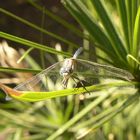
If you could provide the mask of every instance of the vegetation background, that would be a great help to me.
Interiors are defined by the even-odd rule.
[[[95,139],[122,140],[138,140],[140,137],[140,125],[139,114],[140,110],[139,95],[140,63],[139,59],[140,37],[140,0],[124,0],[103,0],[105,1],[97,0],[62,0],[61,2],[58,0],[53,1],[51,0],[16,0],[10,1],[6,0],[4,1],[0,1],[0,59],[0,82],[13,87],[31,77],[36,73],[60,60],[61,60],[72,55],[75,50],[80,46],[84,47],[85,51],[82,59],[93,61],[110,65],[126,70],[133,74],[134,78],[133,81],[126,82],[124,87],[122,89],[122,83],[116,86],[116,81],[102,85],[102,81],[100,81],[95,89],[99,89],[91,95],[85,95],[84,100],[82,95],[69,96],[56,98],[33,103],[15,100],[5,101],[5,96],[2,92],[0,95],[0,114],[1,118],[0,125],[0,140],[48,140],[57,139],[63,140],[84,139],[91,140]],[[20,62],[18,65],[16,61]]]

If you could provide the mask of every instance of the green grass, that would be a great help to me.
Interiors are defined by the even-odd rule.
[[[83,1],[85,0],[62,0],[62,4],[66,9],[80,25],[83,31],[81,31],[71,23],[56,15],[40,6],[38,1],[27,0],[35,9],[40,11],[40,14],[44,13],[60,25],[67,29],[65,30],[70,30],[77,39],[81,39],[88,42],[84,47],[85,50],[82,59],[86,60],[86,59],[91,58],[90,62],[96,57],[97,62],[108,63],[118,68],[129,71],[133,75],[134,79],[132,80],[121,82],[109,82],[105,84],[102,83],[103,80],[98,79],[96,84],[86,88],[91,88],[93,93],[91,95],[85,94],[84,99],[82,94],[85,90],[81,87],[77,92],[73,92],[74,89],[67,89],[59,91],[45,92],[44,93],[40,92],[37,93],[32,91],[23,91],[22,95],[11,101],[4,102],[1,98],[0,107],[0,116],[1,114],[0,130],[1,134],[6,137],[7,140],[27,139],[34,140],[46,139],[53,140],[58,139],[67,140],[79,138],[87,140],[98,139],[104,140],[113,137],[113,139],[122,140],[126,139],[131,140],[139,139],[140,135],[139,127],[140,125],[139,117],[140,107],[139,100],[140,62],[139,58],[140,42],[139,38],[140,36],[140,0],[128,1],[115,0],[114,4],[111,0],[107,1],[97,0]],[[53,53],[56,57],[54,59],[57,63],[61,54],[63,60],[64,57],[71,57],[73,48],[78,48],[80,43],[77,43],[70,41],[63,36],[50,32],[46,29],[44,29],[27,20],[17,16],[6,9],[0,8],[0,13],[26,25],[33,29],[41,32],[68,45],[67,51],[56,50],[48,45],[43,45],[12,34],[5,31],[0,31],[0,37],[4,39],[9,40],[27,47],[28,49],[21,58],[21,60],[25,60],[30,66],[30,68],[17,68],[0,66],[0,71],[4,73],[7,77],[10,76],[6,73],[15,74],[18,72],[24,72],[37,73],[41,71],[41,64],[38,64],[30,55],[30,53],[34,48],[47,54],[48,61]],[[89,54],[94,50],[95,56]],[[85,30],[88,34],[82,34]],[[41,63],[45,63],[43,58]],[[51,87],[51,80],[49,84]]]

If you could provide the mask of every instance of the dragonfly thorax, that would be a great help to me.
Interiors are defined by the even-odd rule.
[[[61,68],[59,72],[61,73],[59,74],[63,76],[63,80],[62,83],[64,88],[68,87],[67,86],[68,81],[72,74],[73,74],[75,67],[75,59],[71,58],[69,59],[65,59],[65,60],[62,67]]]
[[[75,60],[73,59],[66,59],[63,64],[63,65],[60,70],[60,75],[65,76],[71,75],[73,73],[74,69],[74,64]]]

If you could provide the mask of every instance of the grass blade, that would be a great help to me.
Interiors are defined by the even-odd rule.
[[[93,18],[93,17],[90,13],[86,6],[79,0],[78,1],[74,0],[70,1],[68,0],[64,0],[62,1],[64,5],[76,19],[89,33],[91,37],[92,41],[96,42],[98,44],[97,47],[98,47],[106,53],[109,58],[113,61],[115,62],[113,63],[118,63],[118,67],[119,66],[123,68],[124,66],[127,67],[127,63],[121,60],[122,56],[121,57],[117,57],[117,59],[113,56],[117,56],[117,52],[114,49],[111,42],[108,37],[106,33],[103,30]],[[117,46],[118,48],[118,44],[117,42]]]
[[[15,36],[13,36],[13,35],[2,32],[0,32],[0,37],[2,37],[9,40],[22,44],[26,45],[27,46],[42,50],[50,53],[57,54],[61,54],[61,55],[69,57],[71,56],[73,56],[68,53],[62,51],[58,51],[54,49],[47,46],[36,43],[22,38]]]
[[[22,69],[24,68],[20,69],[22,68],[16,68],[4,67],[0,67],[0,72],[14,73],[20,72],[31,73],[38,73],[42,70],[40,70],[26,69],[27,68]]]
[[[137,60],[138,58],[140,46],[140,7],[139,7],[136,17],[134,26],[134,30],[133,43],[133,49],[132,54]]]
[[[113,83],[101,84],[95,85],[86,87],[86,91],[83,87],[77,89],[77,90],[74,88],[61,90],[51,91],[43,92],[45,91],[20,91],[13,89],[10,88],[2,84],[0,84],[0,88],[1,88],[8,94],[14,98],[18,100],[33,102],[37,101],[46,100],[51,98],[55,98],[58,97],[71,95],[84,93],[88,91],[90,92],[94,92],[95,91],[104,89],[114,87],[118,87],[131,86],[138,85],[138,83],[130,82],[111,82]]]
[[[49,11],[50,10],[45,9],[45,14],[52,18],[54,20],[62,25],[74,33],[80,37],[84,37],[84,34],[78,29],[73,25],[69,23],[60,17],[56,15]],[[43,8],[37,4],[32,0],[27,0],[30,4],[40,11],[43,11]]]
[[[63,133],[70,127],[74,124],[84,116],[96,106],[104,100],[109,96],[108,94],[104,94],[104,95],[99,97],[94,101],[89,104],[82,110],[70,120],[62,126],[55,132],[49,137],[45,140],[54,140],[55,139]]]
[[[122,60],[123,61],[127,60],[126,59],[126,51],[124,46],[122,42],[119,37],[119,36],[116,31],[109,16],[102,3],[102,1],[98,0],[91,0],[91,1],[93,5],[96,10],[96,11],[100,18],[108,34],[108,38],[109,38],[113,48],[114,48],[115,51],[118,57],[120,57]]]
[[[82,136],[82,138],[86,135],[88,134],[86,133],[92,132],[94,130],[98,128],[103,125],[103,124],[107,122],[119,113],[122,112],[122,111],[133,103],[137,101],[139,98],[139,93],[136,93],[136,94],[129,97],[126,101],[122,102],[122,104],[110,114],[105,117],[98,122],[97,120],[97,123],[94,125],[93,126],[91,129],[90,128],[88,132],[87,130],[85,134],[84,132],[81,137],[80,135],[80,139]]]
[[[127,48],[126,48],[129,53],[130,50],[130,42],[128,41],[130,41],[129,37],[128,28],[127,16],[126,9],[125,1],[121,0],[116,0],[116,2],[117,6],[121,21],[123,31],[124,35]]]
[[[0,12],[1,12],[19,21],[37,30],[44,33],[50,35],[48,36],[52,36],[52,37],[57,39],[67,44],[72,46],[73,47],[78,48],[80,47],[76,44],[70,41],[69,41],[62,37],[53,33],[46,30],[28,21],[22,18],[17,16],[10,12],[4,9],[0,8]]]

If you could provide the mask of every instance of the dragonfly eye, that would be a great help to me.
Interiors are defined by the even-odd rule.
[[[64,70],[64,68],[61,68],[59,72],[61,76],[62,74],[63,76]]]
[[[71,68],[63,68],[63,66],[60,70],[60,75],[64,75],[62,76],[67,75],[68,75],[72,73],[73,72]]]
[[[67,69],[68,68],[63,68],[63,66],[60,70],[60,75],[63,75],[61,76],[66,75],[69,73]]]

